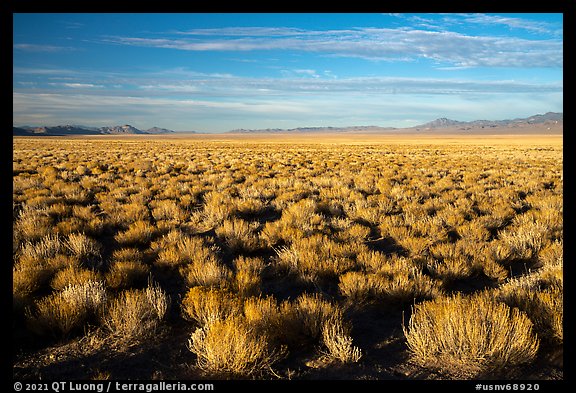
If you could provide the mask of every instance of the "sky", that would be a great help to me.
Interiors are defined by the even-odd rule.
[[[144,130],[155,126],[181,131],[223,132],[235,129],[368,126],[410,127],[442,117],[463,121],[513,119],[542,113],[563,111],[563,14],[377,14],[344,13],[324,14],[97,14],[93,13],[73,14],[13,14],[13,122],[15,126],[63,125],[68,124],[99,127],[128,124]]]

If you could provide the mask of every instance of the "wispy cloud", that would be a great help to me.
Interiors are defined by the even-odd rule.
[[[335,78],[321,77],[312,70],[287,71],[291,76],[298,72],[311,78],[294,77],[280,78],[243,78],[239,77],[220,79],[189,81],[185,83],[171,84],[162,83],[141,85],[142,89],[174,93],[183,92],[194,92],[200,95],[235,96],[276,95],[315,95],[343,93],[365,96],[388,94],[429,94],[448,95],[473,93],[478,94],[503,93],[511,94],[533,92],[545,93],[550,92],[563,92],[563,87],[561,83],[541,84],[502,80],[498,81],[477,81],[473,80],[383,77],[373,77]]]
[[[61,21],[61,22],[67,30],[68,29],[78,29],[84,27],[85,25],[84,23],[69,21]]]
[[[443,18],[443,22],[456,23],[464,23],[479,24],[484,26],[495,25],[505,26],[511,29],[518,29],[540,34],[551,34],[555,35],[562,32],[560,27],[549,23],[522,18],[498,15],[478,14],[458,14],[458,17],[447,17]]]
[[[93,94],[108,94],[119,86],[132,89],[132,95],[180,95],[188,97],[233,97],[239,100],[243,97],[266,96],[304,96],[345,93],[357,96],[367,96],[393,94],[429,94],[444,95],[505,93],[510,94],[563,92],[563,81],[552,83],[533,82],[512,80],[484,80],[457,78],[393,77],[342,77],[336,78],[330,72],[304,68],[286,69],[280,70],[281,77],[244,77],[220,73],[202,73],[179,67],[160,71],[142,72],[137,75],[116,72],[112,73],[90,71],[67,73],[63,70],[36,68],[19,68],[13,73],[30,78],[48,76],[53,80],[46,85],[58,87],[94,89]],[[19,89],[24,89],[28,86],[20,84]],[[34,81],[37,88],[39,81]]]
[[[412,61],[420,58],[431,59],[440,63],[457,66],[478,67],[561,67],[563,58],[562,41],[557,39],[533,40],[515,37],[483,36],[468,35],[450,31],[436,31],[408,28],[360,28],[356,29],[319,31],[284,28],[243,27],[245,28],[199,29],[187,32],[193,38],[155,38],[124,36],[107,37],[102,40],[106,42],[122,45],[162,48],[189,51],[243,51],[286,50],[312,52],[332,56],[356,57],[374,60],[399,61]],[[485,16],[478,15],[469,18],[478,21]]]
[[[89,83],[48,83],[49,85],[59,87],[63,87],[75,89],[85,89],[98,88],[102,88],[105,86]]]
[[[80,48],[49,45],[34,44],[24,43],[14,44],[14,49],[22,51],[31,52],[42,52],[46,53],[46,52],[50,53],[70,51],[76,51]]]
[[[537,34],[544,35],[557,36],[562,34],[562,26],[548,22],[533,20],[528,17],[526,18],[513,17],[508,15],[494,15],[478,13],[467,14],[461,13],[435,14],[434,16],[420,15],[413,15],[397,13],[386,15],[395,17],[407,22],[413,27],[424,28],[433,30],[446,31],[455,26],[478,25],[483,27],[498,26],[504,26],[512,30],[521,30]]]

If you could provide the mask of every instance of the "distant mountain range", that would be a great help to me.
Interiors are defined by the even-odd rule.
[[[563,113],[548,112],[548,113],[541,115],[536,115],[526,118],[519,118],[511,120],[478,120],[467,122],[458,121],[445,118],[440,118],[435,120],[412,128],[435,128],[458,127],[506,127],[522,125],[553,123],[555,124],[563,122]]]
[[[521,118],[510,120],[477,120],[468,122],[452,120],[445,118],[440,118],[424,124],[406,128],[383,127],[377,126],[360,126],[338,127],[304,127],[288,129],[236,129],[227,132],[229,133],[344,133],[348,132],[361,133],[382,133],[394,131],[411,132],[435,129],[439,129],[458,128],[462,130],[475,130],[489,128],[521,127],[542,124],[553,124],[555,125],[563,123],[563,113],[548,112],[542,115],[536,115],[525,118]]]
[[[59,126],[23,127],[13,127],[13,135],[26,136],[53,136],[76,135],[114,135],[137,134],[161,134],[174,133],[175,131],[157,127],[153,127],[146,130],[140,130],[130,125],[110,126],[97,128],[85,126],[71,125],[61,125]]]
[[[288,129],[236,129],[226,133],[244,134],[251,133],[300,133],[304,134],[317,133],[367,133],[418,132],[436,130],[454,130],[476,132],[481,132],[486,129],[509,129],[513,128],[520,129],[536,128],[540,125],[556,129],[563,126],[563,113],[550,112],[536,115],[525,118],[520,118],[509,120],[477,120],[467,122],[441,118],[416,126],[405,128],[384,127],[376,126],[323,127],[303,127]],[[143,134],[167,134],[176,132],[163,128],[155,127],[145,130],[140,130],[130,125],[113,126],[96,128],[87,126],[73,125],[29,127],[27,126],[13,127],[13,136],[54,136],[77,135],[120,135]],[[198,133],[195,131],[187,131],[187,133]]]
[[[228,133],[331,133],[355,131],[375,132],[379,131],[392,130],[396,129],[391,127],[367,126],[352,126],[350,127],[304,127],[289,129],[281,129],[277,128],[271,129],[237,129],[226,132]]]

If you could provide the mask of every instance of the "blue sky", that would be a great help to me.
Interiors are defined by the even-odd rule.
[[[219,132],[240,128],[288,128],[310,126],[342,126],[369,125],[408,127],[442,117],[463,120],[517,118],[550,111],[563,112],[563,14],[181,14],[86,14],[13,14],[13,124],[18,125],[46,125],[77,124],[95,126],[129,124],[142,129],[158,126],[181,131],[193,130]]]

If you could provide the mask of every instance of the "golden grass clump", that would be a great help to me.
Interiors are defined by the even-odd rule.
[[[113,338],[119,342],[127,343],[140,340],[153,335],[160,323],[164,318],[168,310],[170,304],[170,300],[168,296],[159,286],[155,285],[149,284],[147,288],[140,290],[136,290],[132,289],[121,292],[117,298],[113,300],[104,319],[104,323]]]
[[[294,329],[291,324],[298,323],[298,328],[307,338],[317,342],[322,342],[325,346],[327,350],[324,355],[344,363],[357,362],[363,354],[359,348],[352,345],[353,340],[349,333],[351,329],[350,324],[345,322],[342,309],[337,305],[323,299],[317,295],[302,294],[290,305],[293,311],[287,313],[286,318],[293,316],[296,319],[292,321],[286,321],[288,330]]]
[[[416,305],[413,310],[410,320],[404,330],[409,350],[414,360],[425,367],[461,373],[460,377],[472,377],[483,373],[503,371],[502,369],[528,363],[535,359],[540,342],[533,331],[533,324],[525,313],[499,302],[485,292],[471,296],[457,295],[450,297],[444,297]]]
[[[241,251],[252,252],[260,248],[260,242],[258,237],[255,232],[258,228],[259,224],[256,222],[248,222],[244,220],[235,218],[231,220],[224,220],[222,225],[216,227],[216,234],[223,239],[224,243],[233,251],[237,252]]]
[[[186,213],[175,201],[168,199],[164,199],[151,204],[153,207],[152,211],[152,215],[156,221],[164,220],[172,223],[177,224],[181,223],[186,217]]]
[[[534,324],[534,330],[544,339],[552,343],[563,344],[563,290],[562,267],[547,265],[538,271],[513,279],[502,285],[496,291],[496,297],[511,307],[516,307],[525,312]]]
[[[283,353],[272,349],[264,336],[258,334],[254,328],[247,323],[244,318],[236,316],[221,320],[217,320],[193,332],[188,342],[188,349],[196,354],[199,368],[208,372],[232,374],[238,376],[249,376],[270,369],[273,364],[283,357]]]
[[[286,319],[292,316],[291,312],[284,313],[288,308],[287,306],[281,307],[273,296],[261,297],[259,296],[246,298],[243,303],[243,313],[248,323],[254,327],[255,331],[268,337],[269,341],[279,343],[285,341],[286,328],[285,330]]]
[[[64,251],[64,244],[59,236],[48,235],[36,242],[25,242],[20,249],[15,255],[15,263],[13,267],[13,296],[14,304],[17,308],[28,302],[33,294],[42,289],[47,287],[56,272],[65,266],[69,263],[74,263],[74,261],[61,253]]]
[[[115,235],[115,240],[123,246],[139,246],[145,245],[150,242],[155,233],[155,228],[151,224],[146,221],[135,221],[129,225],[128,229],[124,231],[120,232]]]
[[[207,325],[217,320],[222,320],[242,313],[242,303],[236,296],[228,291],[216,288],[206,288],[201,286],[197,286],[190,289],[182,301],[182,309],[185,315],[195,321],[202,326]]]
[[[236,271],[234,276],[236,289],[241,296],[250,296],[259,294],[262,280],[262,273],[265,267],[264,262],[261,258],[240,256],[233,261]]]
[[[24,239],[31,240],[37,240],[50,234],[53,223],[53,219],[48,214],[48,213],[41,210],[36,210],[31,208],[20,210],[19,216],[15,223],[14,229],[19,232]]]
[[[231,217],[235,212],[233,204],[230,195],[214,191],[210,191],[204,195],[204,207],[202,213],[203,220],[207,226],[212,228],[220,226],[223,222]]]
[[[75,265],[70,265],[56,273],[51,281],[51,287],[55,290],[63,290],[66,286],[84,284],[92,281],[94,282],[101,281],[101,275],[97,271]]]
[[[23,261],[34,261],[34,263],[41,264],[45,262],[50,258],[54,257],[64,251],[64,244],[60,236],[54,235],[48,235],[35,242],[26,241],[23,245],[19,253],[19,263],[26,263]]]
[[[186,281],[189,286],[197,286],[218,287],[225,288],[229,286],[233,278],[233,273],[227,266],[223,265],[213,253],[208,253],[209,257],[205,260],[197,259],[195,258],[193,262],[180,267],[179,271]]]
[[[84,327],[89,320],[93,319],[101,314],[106,303],[107,297],[106,290],[102,282],[96,281],[89,281],[83,284],[69,285],[62,290],[39,300],[35,305],[35,311],[28,313],[28,321],[31,329],[40,333],[49,332],[66,336],[74,331]]]
[[[341,323],[328,323],[324,325],[322,333],[324,345],[327,347],[327,355],[331,358],[335,359],[343,363],[355,363],[359,361],[362,356],[362,351],[357,347],[353,345],[353,339],[342,325]]]
[[[66,247],[72,255],[78,258],[82,263],[88,267],[99,267],[102,262],[101,253],[101,245],[95,240],[82,233],[74,233],[69,235],[65,242]]]
[[[387,274],[382,272],[373,273],[355,272],[349,272],[340,276],[339,281],[339,291],[353,304],[359,306],[369,303],[376,302],[384,304],[407,304],[416,300],[433,299],[439,295],[441,291],[437,282],[420,272],[415,268],[408,269],[404,268]]]
[[[538,252],[547,245],[548,241],[547,236],[547,227],[538,222],[526,222],[516,226],[507,228],[499,233],[499,239],[510,248],[514,259],[531,259],[536,257]]]
[[[297,298],[292,304],[294,311],[296,320],[297,320],[301,330],[306,336],[316,341],[322,338],[323,329],[325,324],[335,323],[343,320],[343,316],[342,311],[339,307],[315,294],[311,295],[305,293]]]
[[[313,281],[318,278],[327,277],[335,277],[354,267],[354,262],[351,258],[354,252],[345,246],[347,245],[340,244],[323,235],[315,235],[308,238],[304,238],[293,241],[290,247],[284,247],[279,250],[278,257],[280,264],[285,266],[299,274],[303,279]]]
[[[123,261],[117,261],[112,264],[105,276],[106,282],[108,286],[114,289],[128,288],[141,286],[145,284],[151,268],[147,265],[139,261],[129,260],[125,260]]]

